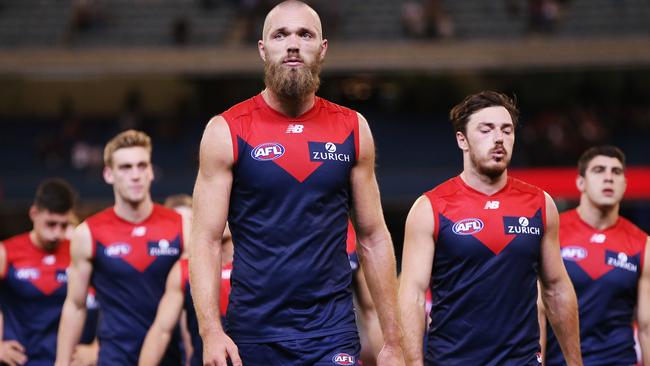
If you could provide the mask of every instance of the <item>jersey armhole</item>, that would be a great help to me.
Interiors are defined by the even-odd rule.
[[[93,232],[89,225],[87,224],[90,236],[91,248],[91,258],[89,259],[94,260],[96,257],[96,253],[97,247],[96,242],[93,236]]]
[[[361,122],[358,113],[355,113],[356,121],[357,122],[353,124],[354,127],[353,132],[354,136],[355,156],[355,161],[358,161],[360,153],[360,135],[359,137],[360,130],[360,126],[359,126]]]
[[[230,121],[225,115],[221,114],[220,116],[224,119],[229,130],[232,146],[233,160],[233,164],[236,164],[238,160],[238,152],[237,133],[235,133],[234,128],[231,123]]]
[[[2,280],[6,279],[8,273],[10,260],[9,262],[9,253],[8,253],[6,245],[3,244],[5,243],[0,242],[0,250],[4,250],[4,253],[5,261],[3,270],[0,273],[0,280]]]
[[[188,266],[189,262],[186,260],[182,260],[181,258],[180,263],[180,272],[181,288],[184,294],[186,293],[186,283],[189,278],[189,270]]]
[[[438,242],[439,228],[439,221],[438,219],[439,211],[436,207],[436,205],[434,201],[434,197],[429,193],[425,193],[425,198],[426,196],[429,201],[432,209],[433,221],[434,229],[433,236],[434,242]]]
[[[646,265],[646,253],[648,245],[648,240],[649,236],[646,234],[643,240],[645,240],[644,241],[641,247],[640,264],[641,269],[639,273],[642,275]]]
[[[541,201],[542,199],[541,206],[541,211],[543,231],[544,232],[546,231],[547,215],[546,202],[547,198],[547,194],[542,190],[541,191]]]

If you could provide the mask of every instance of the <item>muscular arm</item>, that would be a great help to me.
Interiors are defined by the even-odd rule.
[[[644,266],[638,286],[637,318],[639,326],[639,342],[641,347],[643,363],[644,365],[649,366],[650,364],[650,262],[650,236],[646,243],[644,257]]]
[[[224,333],[219,316],[219,281],[221,270],[221,241],[226,223],[232,180],[233,155],[229,129],[224,119],[218,115],[209,123],[202,138],[200,152],[200,165],[193,195],[193,218],[190,242],[189,258],[190,280],[200,333],[204,343],[204,361],[206,365],[225,365],[225,357],[227,352],[235,365],[241,364],[235,345]]]
[[[433,237],[435,224],[431,205],[427,197],[421,196],[414,204],[410,211],[406,222],[399,295],[399,300],[405,349],[405,357],[408,365],[423,365],[423,338],[425,327],[425,301],[426,291],[429,284],[432,269],[435,246]]]
[[[363,329],[363,334],[366,338],[368,342],[369,350],[363,352],[369,359],[363,360],[364,364],[375,364],[377,356],[381,349],[383,343],[383,339],[375,305],[373,301],[363,272],[363,268],[360,267],[354,274],[354,287],[358,308],[357,313],[360,319],[360,324]]]
[[[582,365],[582,360],[580,350],[579,325],[576,295],[572,284],[564,266],[560,253],[559,236],[559,217],[557,209],[551,197],[546,194],[546,226],[544,235],[542,239],[540,259],[540,278],[541,295],[546,315],[558,340],[568,365]]]
[[[68,366],[71,361],[75,347],[79,342],[86,316],[86,300],[88,292],[88,288],[93,268],[91,263],[92,253],[92,239],[89,227],[86,223],[83,223],[75,229],[70,245],[71,264],[68,271],[68,282],[67,295],[63,306],[61,318],[58,331],[57,340],[56,365],[63,366]]]
[[[167,279],[165,292],[159,303],[155,319],[146,336],[141,351],[139,361],[139,366],[145,366],[150,365],[154,366],[159,364],[170,341],[174,330],[178,322],[183,307],[184,297],[181,279],[181,272],[180,261],[177,261],[169,273]]]
[[[358,163],[353,167],[351,174],[351,187],[355,221],[357,226],[358,248],[358,253],[365,275],[369,290],[375,303],[384,339],[384,347],[382,351],[391,362],[403,362],[401,348],[401,335],[397,303],[397,286],[395,257],[391,238],[385,223],[381,206],[379,191],[374,170],[375,160],[374,143],[366,120],[359,114],[360,147]],[[381,363],[384,356],[380,354],[378,362]]]

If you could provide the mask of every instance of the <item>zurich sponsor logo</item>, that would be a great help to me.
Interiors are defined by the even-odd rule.
[[[131,246],[127,243],[118,243],[120,242],[109,245],[104,250],[105,255],[109,257],[123,257],[127,255],[131,252]]]
[[[457,222],[453,225],[452,230],[455,234],[460,235],[471,235],[479,232],[484,228],[484,223],[480,219],[474,218],[468,218]]]
[[[518,217],[504,217],[505,233],[511,235],[516,235],[525,234],[532,235],[541,236],[541,228],[536,226],[529,218],[522,216]]]
[[[561,249],[561,255],[563,259],[576,262],[580,261],[586,258],[589,252],[584,248],[577,246],[568,246]]]
[[[261,161],[268,161],[277,159],[282,156],[285,152],[285,148],[281,144],[277,143],[262,143],[254,148],[251,152],[251,157],[256,160]]]
[[[346,353],[338,353],[332,358],[332,362],[335,364],[340,365],[355,365],[355,357]]]
[[[614,252],[606,251],[606,265],[618,268],[632,272],[638,272],[638,259],[635,257],[630,257],[626,254],[622,252]]]
[[[169,241],[165,239],[161,239],[157,244],[149,244],[149,256],[175,256],[179,254],[179,249],[175,247],[171,246]]]

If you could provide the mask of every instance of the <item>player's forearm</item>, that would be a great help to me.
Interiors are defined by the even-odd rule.
[[[572,286],[568,279],[565,281],[560,281],[550,286],[543,291],[543,298],[546,315],[560,344],[565,359],[570,366],[582,365],[582,361],[580,347],[578,311],[576,295]]]
[[[383,343],[383,338],[381,328],[377,314],[376,309],[374,307],[367,309],[360,309],[360,313],[361,321],[364,327],[364,332],[366,335],[371,352],[372,355],[376,358],[380,351]]]
[[[86,309],[85,304],[81,305],[77,304],[69,300],[65,300],[63,307],[57,337],[56,362],[56,366],[68,366],[72,359],[74,348],[79,342],[81,336],[82,328],[86,318]]]
[[[408,289],[407,286],[400,286],[399,300],[399,304],[401,315],[403,338],[403,348],[405,355],[406,364],[418,366],[423,364],[423,339],[425,327],[425,321],[426,317],[425,312],[423,295],[419,295],[417,291]]]
[[[395,345],[399,345],[401,341],[401,333],[399,319],[399,312],[397,302],[397,291],[396,268],[394,252],[388,231],[383,232],[363,238],[359,237],[360,245],[358,250],[362,267],[366,278],[369,290],[376,308],[382,331],[385,344]]]
[[[220,320],[218,307],[219,299],[219,282],[218,280],[221,269],[221,258],[220,241],[216,241],[212,242],[208,240],[193,237],[191,242],[196,244],[190,252],[189,268],[190,270],[190,282],[194,305],[196,311],[199,328],[199,332],[202,337],[206,334],[223,331]]]
[[[142,347],[139,359],[138,366],[155,366],[159,364],[163,356],[163,352],[166,350],[171,338],[171,332],[162,330],[154,324],[148,332]]]
[[[644,366],[650,366],[650,324],[639,323],[638,337],[641,350],[642,358]]]

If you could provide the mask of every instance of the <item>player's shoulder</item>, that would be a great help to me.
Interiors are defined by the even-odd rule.
[[[154,203],[154,213],[156,220],[165,220],[178,221],[178,222],[182,221],[182,217],[179,213],[172,209],[156,203]]]
[[[30,240],[29,236],[29,232],[25,232],[8,238],[0,241],[0,245],[4,247],[6,251],[11,251],[22,248],[27,247],[24,243],[28,243]]]
[[[225,111],[220,114],[227,122],[231,122],[239,119],[244,116],[247,116],[253,113],[254,110],[260,109],[260,105],[256,101],[256,96],[254,96],[238,103],[234,105]]]
[[[536,186],[521,180],[513,177],[509,177],[510,182],[512,190],[523,194],[544,195],[544,191],[540,188]]]
[[[621,230],[625,230],[628,234],[634,238],[643,242],[644,244],[647,240],[648,234],[643,230],[629,220],[621,216],[619,218],[620,222],[620,226]]]
[[[430,198],[441,199],[445,199],[452,196],[456,195],[458,193],[459,189],[456,179],[459,177],[455,177],[450,179],[449,179],[440,184],[436,186],[432,189],[422,194]]]
[[[341,114],[347,117],[355,117],[358,115],[357,111],[330,101],[323,98],[317,97],[317,101],[319,104],[321,109],[325,110],[327,113],[336,114]]]
[[[93,226],[104,223],[113,221],[116,216],[114,212],[114,208],[112,206],[104,209],[86,218],[84,222],[89,226]]]

